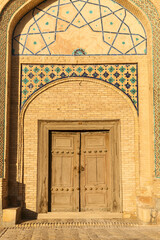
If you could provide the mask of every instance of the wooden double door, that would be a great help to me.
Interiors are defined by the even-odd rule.
[[[50,209],[52,212],[59,211],[59,212],[66,211],[72,212],[73,211],[110,211],[111,190],[110,189],[111,176],[109,154],[109,134],[107,131],[95,132],[51,132],[51,146],[50,171],[49,183]]]

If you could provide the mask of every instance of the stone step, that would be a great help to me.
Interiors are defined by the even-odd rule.
[[[119,219],[123,217],[122,213],[118,213],[100,212],[50,212],[46,213],[42,213],[38,214],[37,220],[46,219],[98,219],[110,219],[117,218]]]

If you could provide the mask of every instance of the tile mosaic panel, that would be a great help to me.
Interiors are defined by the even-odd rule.
[[[83,78],[89,78],[101,80],[114,86],[120,90],[128,96],[137,110],[138,110],[138,68],[137,64],[118,64],[96,65],[40,65],[36,65],[22,64],[21,81],[21,109],[24,104],[34,93],[48,84],[55,81],[59,79],[74,78],[74,77]]]
[[[143,26],[139,20],[130,12],[121,5],[112,0],[61,0],[55,1],[47,0],[38,5],[20,20],[15,29],[13,35],[13,55],[94,55],[143,55],[147,53],[147,37]]]

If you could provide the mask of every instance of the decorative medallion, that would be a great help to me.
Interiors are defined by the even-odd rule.
[[[77,56],[82,56],[87,55],[87,54],[84,49],[77,49],[73,51],[72,55]]]

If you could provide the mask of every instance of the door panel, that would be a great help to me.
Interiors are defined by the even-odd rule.
[[[105,155],[100,156],[96,156],[92,155],[91,156],[87,156],[85,157],[86,163],[86,170],[85,174],[86,176],[86,180],[87,184],[91,184],[104,183],[105,185],[105,171],[101,171],[105,169]]]
[[[105,200],[105,195],[102,193],[95,193],[97,194],[91,193],[87,193],[86,196],[86,205],[89,206],[91,205],[92,208],[92,205],[99,204],[99,205],[102,204],[102,207],[104,205],[106,201]]]
[[[68,133],[70,132],[64,133],[52,132],[52,139],[51,150],[52,154],[51,165],[51,211],[79,211],[79,174],[77,170],[79,167],[79,155],[80,137],[80,133]]]
[[[80,181],[81,191],[81,211],[91,211],[95,210],[100,211],[105,211],[109,210],[109,190],[108,192],[109,187],[110,169],[108,153],[109,143],[109,136],[108,132],[88,132],[84,133],[81,133],[81,169],[82,169],[80,177],[81,183]]]
[[[52,165],[53,171],[53,179],[52,183],[57,186],[62,186],[63,184],[64,188],[66,186],[71,187],[73,183],[73,178],[72,173],[74,157],[70,156],[70,157],[59,156],[53,155],[53,167]]]

